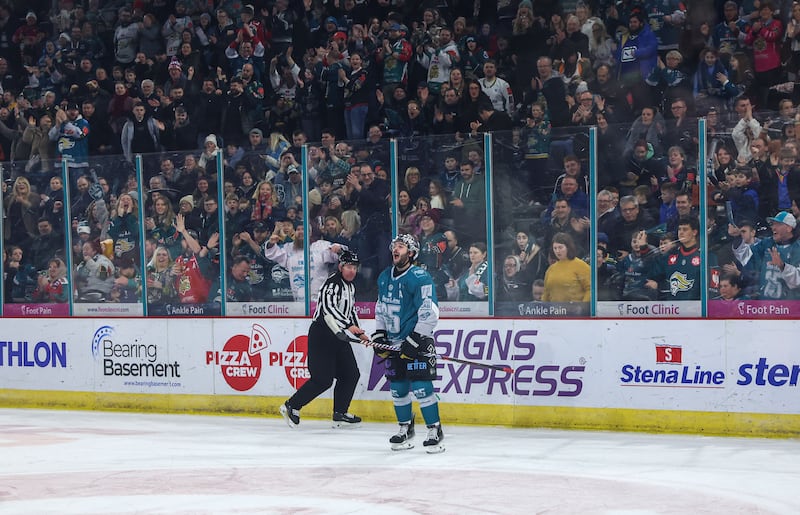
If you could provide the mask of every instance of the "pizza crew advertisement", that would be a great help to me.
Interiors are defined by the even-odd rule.
[[[299,335],[293,339],[284,347],[282,343],[275,341],[264,326],[253,323],[248,334],[235,334],[227,338],[220,351],[208,350],[205,354],[205,362],[207,366],[218,368],[226,385],[236,392],[250,392],[259,382],[265,367],[275,367],[282,368],[287,382],[292,388],[296,389],[303,385],[310,377],[307,365],[307,335]]]

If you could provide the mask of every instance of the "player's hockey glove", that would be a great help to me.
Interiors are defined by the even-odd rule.
[[[425,357],[435,352],[435,350],[432,337],[422,335],[416,332],[412,332],[401,344],[401,357],[405,359],[417,359]]]
[[[387,337],[387,332],[384,330],[378,330],[370,336],[371,341],[375,344],[388,346],[390,343]],[[390,350],[380,348],[377,346],[373,346],[373,349],[376,355],[384,359],[388,358],[391,354]]]

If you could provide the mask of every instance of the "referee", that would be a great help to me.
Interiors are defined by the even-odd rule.
[[[360,327],[355,308],[355,288],[353,284],[359,265],[359,257],[354,253],[345,249],[339,256],[338,271],[328,277],[321,289],[318,302],[309,331],[308,346],[308,367],[311,377],[302,387],[280,407],[280,412],[290,427],[296,427],[300,421],[299,411],[314,399],[331,387],[335,378],[333,406],[333,428],[361,423],[361,418],[350,413],[348,411],[360,374],[346,330],[364,341],[369,341],[368,337]]]

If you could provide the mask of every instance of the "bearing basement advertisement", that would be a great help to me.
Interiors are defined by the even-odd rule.
[[[173,319],[169,320],[147,321],[107,320],[102,324],[97,324],[91,336],[90,357],[98,391],[157,394],[161,393],[182,394],[191,393],[204,394],[213,393],[213,374],[196,364],[202,360],[202,347],[211,344],[212,320]]]
[[[506,320],[441,320],[435,334],[439,379],[434,383],[442,403],[685,410],[719,412],[798,413],[797,395],[800,376],[800,346],[796,344],[797,321],[689,321],[628,320],[606,321]],[[308,379],[308,319],[208,319],[0,320],[0,389],[17,389],[162,394],[188,394],[287,397]],[[388,401],[388,383],[383,375],[384,363],[366,346],[352,344],[362,374],[355,399]],[[364,320],[364,328],[371,334],[373,321]]]

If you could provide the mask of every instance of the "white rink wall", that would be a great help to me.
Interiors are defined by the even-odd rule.
[[[797,397],[800,366],[799,322],[793,321],[691,320],[449,320],[442,320],[435,335],[439,354],[482,363],[508,365],[514,369],[514,374],[440,360],[437,387],[442,407],[455,422],[474,423],[474,411],[481,409],[481,423],[528,426],[571,427],[787,436],[800,436],[800,404]],[[111,319],[73,319],[3,319],[0,340],[0,404],[8,406],[52,406],[154,410],[269,413],[307,377],[306,358],[308,319]],[[380,418],[387,412],[388,386],[379,363],[367,347],[354,346],[362,374],[356,397],[362,409]],[[368,332],[373,321],[365,320]]]

